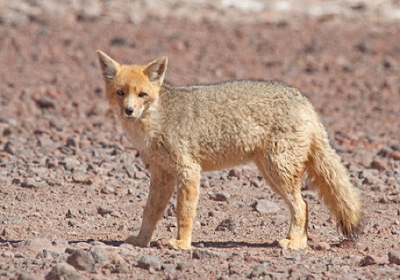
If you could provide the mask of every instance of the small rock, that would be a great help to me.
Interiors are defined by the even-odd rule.
[[[252,179],[250,183],[250,185],[255,187],[257,188],[261,188],[263,185],[263,180],[258,178],[259,177],[256,177]]]
[[[42,187],[42,183],[38,182],[37,182],[33,179],[27,179],[27,180],[21,183],[21,187],[25,188],[38,189],[41,187]]]
[[[84,182],[87,177],[87,171],[85,166],[80,166],[73,168],[72,174],[72,178],[74,181],[75,182]]]
[[[375,259],[374,258],[374,257],[368,255],[361,259],[360,264],[360,266],[366,266],[373,265],[377,263]]]
[[[226,201],[230,198],[230,194],[228,193],[222,192],[220,193],[215,193],[209,194],[210,199],[216,201]]]
[[[141,258],[138,263],[137,266],[145,269],[150,270],[151,268],[157,271],[161,270],[161,268],[163,264],[162,259],[157,256],[152,256],[149,255],[141,257]]]
[[[234,168],[235,169],[231,169],[228,174],[229,177],[233,177],[240,178],[241,174],[241,170]]]
[[[210,183],[208,179],[209,178],[202,177],[200,181],[200,186],[203,188],[208,188],[210,187]]]
[[[258,213],[270,214],[278,212],[280,210],[279,206],[276,203],[263,199],[257,201],[252,205],[256,211],[260,212]]]
[[[322,251],[329,250],[331,249],[330,245],[326,242],[321,242],[317,244],[314,247],[315,251],[316,250]]]
[[[11,155],[15,155],[15,150],[14,146],[12,142],[8,141],[4,146],[4,151]]]
[[[90,247],[90,252],[92,255],[95,262],[101,265],[107,264],[109,261],[108,253],[107,252],[103,246],[96,245],[91,248]]]
[[[65,170],[71,171],[79,166],[80,164],[79,160],[75,157],[73,156],[69,156],[59,160],[59,165],[60,165],[64,166]],[[66,148],[65,146],[64,148]]]
[[[231,275],[235,274],[240,275],[242,272],[243,270],[244,269],[237,264],[235,263],[230,263],[228,267],[229,275]]]
[[[141,171],[137,171],[136,173],[135,171],[135,179],[142,179],[146,177],[147,176],[145,172]]]
[[[56,107],[56,104],[54,100],[48,97],[44,96],[36,100],[35,101],[38,106],[43,109],[54,108]]]
[[[342,249],[356,249],[357,247],[357,242],[353,240],[347,239],[345,239],[343,240],[336,246]]]
[[[264,265],[260,264],[259,264],[255,266],[254,267],[250,275],[250,278],[260,277],[261,276],[265,276],[266,274],[266,267]]]
[[[76,218],[77,216],[76,212],[74,211],[76,210],[68,209],[66,214],[66,218]]]
[[[45,280],[75,280],[83,279],[83,277],[76,271],[74,267],[67,263],[63,262],[59,263],[53,267],[49,273],[45,276]]]
[[[398,252],[392,251],[391,250],[388,254],[389,263],[396,264],[396,265],[400,265],[400,253]]]
[[[186,270],[192,268],[193,268],[193,264],[189,263],[178,263],[176,267],[176,270],[183,271],[181,270]]]
[[[109,252],[108,256],[110,265],[111,264],[116,265],[117,268],[118,266],[118,271],[129,271],[129,266],[127,262],[121,255],[115,252]]]
[[[215,231],[227,231],[235,232],[236,225],[233,219],[231,218],[226,218],[228,219],[224,219],[216,228]]]
[[[399,161],[400,159],[400,151],[396,150],[392,152],[391,157],[393,159],[397,161]]]
[[[76,269],[90,272],[93,271],[95,263],[93,256],[89,253],[83,250],[79,249],[78,250],[74,250],[72,254],[67,258],[67,263],[71,265],[76,268]]]
[[[370,167],[377,170],[381,172],[387,170],[387,168],[388,168],[386,163],[382,160],[378,159],[374,159],[371,163]]]
[[[373,154],[372,154],[369,152],[360,152],[360,153],[357,157],[357,162],[361,164],[361,165],[365,167],[369,167],[370,166],[372,161],[373,161]]]
[[[115,45],[120,46],[126,45],[127,43],[126,39],[125,39],[121,37],[114,37],[114,38],[110,40],[110,45],[113,46]]]
[[[135,178],[135,174],[136,170],[134,166],[130,165],[124,165],[124,168],[126,172],[130,179],[131,177],[132,179]]]
[[[103,187],[100,192],[103,194],[114,194],[115,192],[115,188],[107,186],[105,187]]]
[[[54,128],[58,131],[63,131],[65,126],[67,125],[61,120],[63,119],[60,119],[54,118],[50,120],[50,126]]]
[[[114,211],[113,210],[107,209],[103,207],[99,206],[97,210],[98,210],[98,214],[102,215],[100,216],[106,216],[104,215],[110,214]]]
[[[38,279],[34,276],[30,274],[24,273],[23,272],[19,274],[18,279],[19,280],[35,280]]]
[[[204,250],[196,249],[193,251],[192,258],[196,259],[200,259],[217,258],[227,258],[228,256],[227,254],[222,252],[209,250]]]
[[[363,53],[366,53],[371,51],[372,50],[371,45],[367,42],[363,42],[365,41],[361,42],[355,45],[355,48],[359,51]]]

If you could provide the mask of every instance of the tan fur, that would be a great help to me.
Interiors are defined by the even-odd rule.
[[[151,180],[148,200],[144,210],[142,226],[138,235],[129,237],[125,242],[140,246],[148,246],[157,223],[161,217],[170,198],[177,186],[177,204],[178,238],[170,241],[171,247],[179,249],[189,249],[191,245],[191,237],[199,196],[200,172],[221,169],[253,161],[267,182],[275,192],[281,195],[289,207],[291,214],[290,228],[287,237],[279,242],[280,247],[294,249],[302,249],[307,247],[307,206],[301,195],[301,183],[303,174],[307,172],[312,186],[319,191],[324,202],[336,217],[338,226],[346,236],[354,237],[361,218],[361,205],[356,191],[350,182],[349,176],[339,157],[329,145],[326,132],[312,106],[304,96],[296,89],[280,83],[265,81],[237,81],[218,84],[181,87],[170,86],[163,83],[164,76],[167,65],[167,58],[163,57],[147,65],[120,65],[105,54],[99,51],[98,56],[103,75],[107,95],[111,108],[119,118],[135,146],[139,150],[145,164],[150,166]],[[125,110],[129,107],[133,109],[133,113],[128,116]]]

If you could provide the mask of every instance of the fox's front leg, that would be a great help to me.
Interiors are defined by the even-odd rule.
[[[137,246],[145,247],[149,245],[151,241],[153,233],[159,220],[160,220],[163,214],[168,202],[172,195],[174,188],[175,179],[170,173],[163,171],[152,165],[150,170],[151,174],[150,188],[148,197],[147,202],[144,209],[142,223],[141,228],[137,236],[132,235],[125,240],[125,243],[128,243]]]
[[[199,197],[200,171],[194,170],[187,170],[181,173],[183,174],[178,179],[177,202],[177,212],[178,234],[177,239],[172,239],[169,243],[172,248],[177,249],[191,249],[191,237],[193,229],[193,223],[196,215],[196,211],[198,203]]]

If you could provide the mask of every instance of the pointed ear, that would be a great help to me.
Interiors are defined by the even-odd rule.
[[[150,82],[158,86],[161,86],[163,82],[165,73],[166,72],[168,59],[166,56],[164,56],[152,62],[148,65],[144,71],[144,72],[148,77],[150,81]]]
[[[104,77],[110,80],[114,79],[120,67],[120,65],[115,61],[107,55],[99,50],[98,49],[97,53],[99,61],[100,67],[101,68],[103,77]]]

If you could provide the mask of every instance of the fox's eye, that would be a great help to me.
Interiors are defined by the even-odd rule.
[[[140,92],[138,96],[142,98],[148,95],[146,94],[148,93],[143,92]]]
[[[124,91],[120,90],[116,92],[118,93],[117,94],[120,96],[124,96]]]

